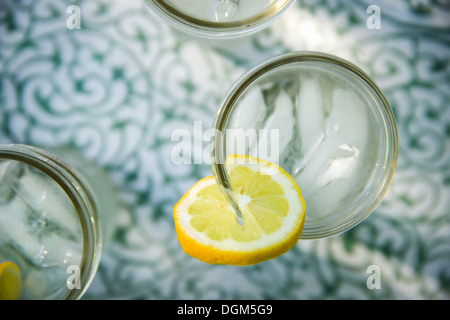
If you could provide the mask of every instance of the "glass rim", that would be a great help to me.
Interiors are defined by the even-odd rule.
[[[325,226],[319,222],[309,224],[307,220],[300,239],[322,239],[340,234],[357,225],[370,215],[382,201],[392,181],[397,164],[398,156],[398,135],[395,117],[387,99],[379,88],[366,72],[352,63],[342,58],[328,53],[317,51],[294,51],[277,55],[258,64],[239,77],[227,92],[221,102],[214,119],[213,128],[215,132],[224,132],[229,118],[238,99],[248,87],[263,75],[278,68],[289,64],[302,62],[306,63],[312,62],[337,66],[349,71],[358,78],[358,82],[364,86],[375,99],[377,108],[381,113],[381,117],[384,121],[384,129],[386,133],[386,168],[380,180],[381,184],[376,190],[376,194],[368,198],[365,209],[361,209],[357,213],[343,219],[333,220],[331,224]],[[212,136],[211,147],[211,166],[217,184],[222,188],[230,188],[229,178],[225,165],[226,154],[224,148],[224,134]],[[311,233],[306,226],[310,227]]]
[[[146,0],[147,4],[160,16],[176,28],[202,36],[211,37],[229,37],[238,36],[255,32],[260,30],[272,22],[289,8],[296,0],[278,0],[282,2],[273,10],[272,6],[256,15],[249,18],[240,20],[219,22],[206,20],[194,17],[180,11],[163,0]]]
[[[60,186],[69,198],[77,212],[81,227],[83,244],[82,249],[82,256],[80,264],[80,288],[66,288],[61,298],[63,300],[76,300],[80,299],[89,287],[96,273],[100,260],[102,248],[101,241],[102,236],[100,226],[98,222],[95,201],[87,185],[80,179],[75,171],[67,164],[49,152],[40,148],[28,145],[20,144],[0,144],[0,159],[5,159],[23,162],[36,168],[48,176]]]

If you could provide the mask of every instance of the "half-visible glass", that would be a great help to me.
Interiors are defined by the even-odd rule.
[[[98,167],[80,157],[77,153],[66,150],[54,151],[68,162],[64,162],[53,154],[35,147],[24,145],[0,145],[0,262],[11,261],[18,266],[22,274],[23,286],[21,299],[80,299],[89,287],[96,273],[100,260],[104,239],[110,235],[117,206],[113,189],[104,172]]]
[[[160,16],[166,21],[179,30],[200,36],[209,37],[232,37],[240,36],[258,31],[267,26],[280,16],[295,0],[146,0],[147,4]]]

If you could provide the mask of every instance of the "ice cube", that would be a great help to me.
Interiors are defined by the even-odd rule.
[[[29,259],[33,261],[39,254],[41,247],[36,232],[31,231],[28,223],[30,215],[33,215],[31,208],[19,197],[15,197],[13,200],[6,204],[0,206],[0,239],[5,245],[7,242]]]
[[[352,179],[348,178],[343,178],[341,179],[333,180],[333,182],[324,186],[316,191],[315,193],[308,196],[308,206],[307,217],[308,221],[317,222],[330,216],[336,216],[337,218],[338,213],[350,199],[348,198],[354,187]]]
[[[270,162],[279,163],[279,155],[283,153],[287,146],[294,136],[294,131],[293,102],[290,96],[285,90],[281,89],[275,101],[274,109],[272,113],[268,118],[262,128],[264,131],[259,132],[258,151],[258,156],[259,158]]]
[[[79,228],[79,220],[78,215],[70,199],[63,189],[59,185],[59,184],[34,167],[27,167],[23,175],[20,179],[18,190],[21,198],[33,209],[35,213],[41,216],[54,226],[58,228],[63,228],[66,233],[76,233]]]
[[[330,124],[328,127],[327,138],[332,137],[338,144],[347,144],[361,150],[367,144],[368,136],[368,115],[362,99],[354,90],[338,88],[336,88],[333,93],[332,102],[332,110],[330,116]],[[330,129],[334,131],[332,134]]]
[[[300,149],[302,154],[305,154],[320,138],[323,132],[325,115],[323,102],[321,85],[320,85],[318,77],[311,77],[301,77],[300,80],[299,93],[296,100],[296,110],[297,128],[300,139],[301,148]]]
[[[81,260],[82,244],[82,238],[81,233],[78,239],[69,239],[63,234],[52,232],[43,236],[41,240],[41,249],[37,257],[40,266],[48,268],[57,266],[79,264]]]
[[[353,179],[355,170],[358,164],[360,150],[346,144],[336,145],[335,140],[329,139],[323,141],[314,152],[307,163],[302,163],[300,169],[294,178],[304,192],[305,199],[317,193],[321,193],[323,188],[342,178]]]
[[[237,5],[236,1],[232,0],[218,0],[214,2],[213,7],[213,12],[214,20],[218,22],[225,21],[231,21],[235,14],[236,14],[238,5]]]
[[[336,180],[350,175],[354,170],[356,168],[360,152],[359,150],[352,146],[346,144],[342,144],[337,146],[336,150],[332,157],[328,162],[326,166],[317,178],[317,182],[320,187],[327,185]]]
[[[12,200],[14,196],[14,188],[17,184],[19,178],[21,174],[22,167],[20,162],[16,161],[4,160],[0,160],[0,204],[5,203]]]
[[[255,148],[257,137],[257,129],[261,124],[267,111],[263,95],[260,86],[254,86],[248,91],[236,105],[234,108],[227,125],[226,140],[226,146],[227,154],[235,154],[242,153],[239,147],[239,144],[245,144],[244,153],[246,153],[248,149]]]
[[[234,20],[235,16],[238,12],[238,8],[239,0],[197,0],[193,1],[179,0],[166,0],[169,4],[181,12],[188,15],[205,20],[216,22],[229,21]],[[246,2],[250,0],[246,0]]]
[[[329,164],[330,161],[334,156],[336,152],[336,148],[335,144],[331,141],[323,141],[310,155],[307,161],[301,161],[294,170],[295,173],[294,178],[302,190],[305,194],[305,197],[312,193],[320,188],[323,182],[319,182],[318,178]]]

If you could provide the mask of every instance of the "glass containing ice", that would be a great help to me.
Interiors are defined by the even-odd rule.
[[[18,267],[21,273],[23,282],[21,299],[80,299],[89,286],[96,272],[100,259],[103,243],[103,237],[111,232],[112,222],[117,207],[114,201],[113,190],[105,175],[101,170],[72,152],[65,150],[57,151],[69,159],[70,165],[44,150],[26,145],[0,145],[0,263],[10,261]]]
[[[395,118],[386,98],[367,74],[350,62],[328,54],[316,52],[294,52],[281,55],[268,60],[255,67],[240,78],[227,93],[217,113],[214,126],[216,133],[213,142],[213,169],[217,182],[226,191],[231,189],[224,163],[229,154],[246,154],[278,164],[293,177],[301,189],[307,206],[307,215],[301,239],[316,239],[336,235],[355,226],[370,214],[382,200],[392,179],[398,156],[398,140]]]
[[[147,4],[158,14],[169,23],[177,29],[193,34],[206,37],[220,37],[239,36],[255,32],[263,28],[271,23],[285,11],[296,0],[146,0]]]

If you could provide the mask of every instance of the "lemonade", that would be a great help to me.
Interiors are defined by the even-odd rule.
[[[223,164],[224,159],[231,154],[247,154],[279,165],[294,178],[302,191],[307,207],[306,220],[302,238],[322,238],[340,233],[359,223],[379,204],[390,183],[397,159],[397,132],[392,112],[385,98],[373,82],[359,69],[345,60],[321,53],[300,52],[282,55],[268,60],[247,73],[235,84],[224,99],[216,117],[215,128],[218,132],[235,131],[235,135],[215,136],[213,170],[219,183],[226,190],[230,189],[229,179]]]
[[[145,0],[151,8],[168,22],[178,29],[197,35],[209,37],[222,36],[233,36],[246,34],[257,31],[266,26],[283,13],[295,0]]]
[[[81,261],[82,251],[82,232],[77,213],[71,201],[64,191],[57,183],[37,169],[27,164],[13,160],[0,160],[0,262],[10,260],[14,261],[18,265],[22,272],[24,280],[24,290],[22,298],[27,299],[51,298],[60,295],[61,291],[67,289],[66,282],[68,278],[67,267],[72,265],[79,266]]]
[[[111,231],[116,205],[111,187],[100,170],[74,153],[60,150],[78,170],[45,151],[34,147],[21,145],[0,145],[0,263],[12,263],[20,272],[23,284],[20,299],[79,299],[89,286],[97,269],[103,245],[103,237],[108,235]]]
[[[224,22],[244,20],[256,16],[261,13],[269,10],[275,3],[281,1],[273,0],[211,0],[165,0],[169,5],[187,15],[207,21],[216,22]]]
[[[370,180],[376,165],[376,155],[380,147],[376,137],[369,134],[375,130],[375,119],[363,97],[353,90],[350,84],[327,71],[312,67],[304,69],[299,77],[285,78],[282,85],[271,81],[252,87],[252,101],[245,94],[236,106],[235,115],[242,118],[244,113],[248,113],[248,119],[252,119],[254,123],[247,123],[247,128],[265,129],[269,131],[278,130],[278,137],[272,141],[269,135],[260,135],[258,140],[251,140],[248,146],[247,154],[264,159],[272,154],[262,154],[263,147],[276,148],[281,166],[291,174],[304,192],[309,204],[309,213],[306,221],[319,221],[333,214],[352,201],[351,191],[359,192]],[[253,112],[249,105],[261,107],[257,114],[266,116],[260,118],[250,116]],[[230,129],[238,129],[240,125],[238,120],[232,117],[229,125]],[[292,96],[287,92],[291,86],[299,88]],[[227,154],[232,154],[234,150],[227,150]],[[233,147],[227,144],[228,149]],[[323,201],[326,196],[327,202]]]

